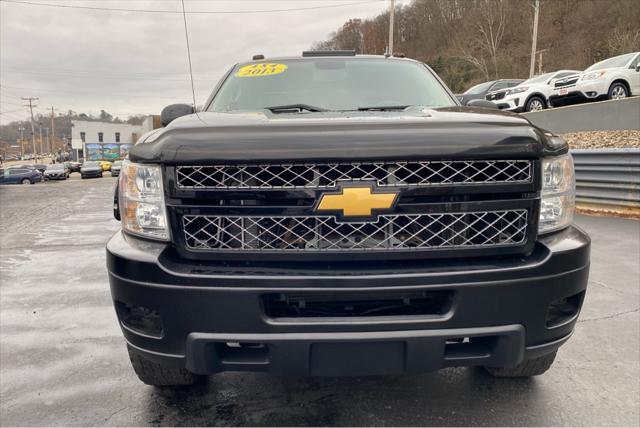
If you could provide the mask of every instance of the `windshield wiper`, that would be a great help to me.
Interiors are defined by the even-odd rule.
[[[404,110],[412,106],[408,105],[392,105],[388,106],[374,106],[358,107],[357,110],[360,111],[387,111],[400,110]]]
[[[279,113],[292,111],[299,112],[307,111],[310,112],[325,112],[329,110],[322,108],[309,105],[305,104],[291,104],[289,105],[283,105],[279,106],[265,107],[265,109],[269,110],[274,113]]]

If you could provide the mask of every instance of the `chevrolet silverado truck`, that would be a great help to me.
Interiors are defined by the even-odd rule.
[[[123,227],[107,243],[107,266],[113,300],[133,368],[142,382],[157,386],[189,385],[208,375],[225,371],[251,371],[303,376],[386,375],[426,372],[454,366],[480,366],[496,377],[525,377],[541,374],[551,367],[559,347],[571,337],[584,299],[588,279],[590,240],[573,222],[575,185],[572,159],[564,140],[531,124],[526,118],[488,108],[463,106],[428,65],[410,59],[387,56],[362,56],[347,52],[306,52],[302,56],[265,59],[261,56],[233,66],[223,77],[199,112],[186,105],[171,105],[162,110],[163,127],[141,137],[121,167],[113,212]]]

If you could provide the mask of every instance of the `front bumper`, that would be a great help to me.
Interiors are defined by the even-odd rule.
[[[313,375],[356,375],[422,372],[452,366],[483,365],[497,367],[514,366],[523,360],[552,352],[568,339],[573,330],[587,285],[590,240],[579,228],[571,228],[540,238],[531,256],[469,260],[458,263],[431,260],[416,268],[395,271],[355,270],[349,274],[337,275],[333,271],[303,273],[284,269],[260,271],[238,268],[231,271],[211,268],[201,262],[173,259],[165,245],[143,241],[118,232],[107,244],[107,260],[112,297],[118,308],[127,305],[151,308],[162,318],[162,334],[151,335],[126,325],[122,311],[116,311],[128,345],[147,358],[169,365],[187,368],[197,374],[208,374],[229,370],[265,371],[278,374]],[[272,317],[265,310],[265,295],[344,295],[348,293],[375,299],[379,293],[398,293],[437,290],[451,292],[451,306],[444,313],[428,315],[333,317]],[[575,314],[558,325],[546,326],[550,303],[569,296],[580,296]]]
[[[44,177],[49,180],[61,180],[66,179],[66,174],[45,174],[45,176]]]
[[[101,170],[92,170],[90,171],[79,171],[81,172],[81,176],[84,177],[90,178],[91,177],[100,177],[103,173],[103,171]]]
[[[549,97],[549,101],[552,105],[559,106],[603,98],[607,96],[608,90],[607,82],[596,80],[594,81],[580,81],[575,85],[564,88],[556,89]]]
[[[508,96],[496,102],[499,109],[502,110],[516,112],[523,112],[524,110],[523,101],[522,103],[523,97],[519,96],[524,94],[518,94],[513,96]]]

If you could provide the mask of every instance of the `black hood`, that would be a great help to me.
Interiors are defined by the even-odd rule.
[[[226,161],[235,163],[272,162],[301,162],[318,160],[333,161],[373,160],[450,159],[535,159],[547,154],[559,154],[567,150],[565,145],[553,145],[548,134],[533,125],[524,117],[494,110],[459,107],[438,109],[415,108],[399,112],[345,112],[274,114],[268,112],[222,113],[207,112],[181,117],[163,129],[150,133],[133,147],[129,155],[131,161],[170,164],[203,164]]]

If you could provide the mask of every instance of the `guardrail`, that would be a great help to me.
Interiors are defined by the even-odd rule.
[[[571,151],[574,161],[576,176],[576,200],[578,204],[597,206],[613,209],[640,209],[640,149],[584,149]]]
[[[625,130],[640,130],[640,96],[618,100],[593,102],[526,113],[522,114],[534,124],[542,128],[557,134],[588,131]]]

